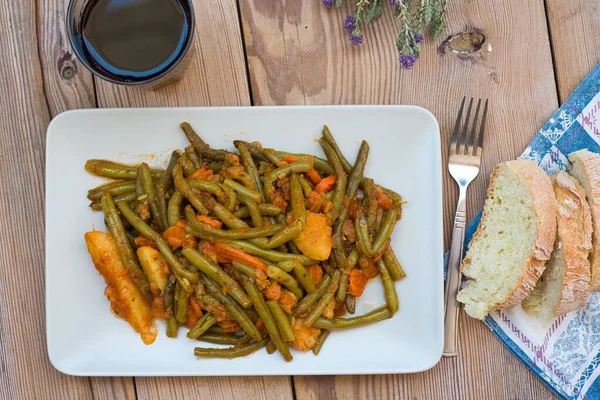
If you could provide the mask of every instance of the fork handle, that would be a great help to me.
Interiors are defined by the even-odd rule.
[[[459,185],[459,197],[455,216],[446,278],[445,295],[444,345],[443,356],[457,356],[458,344],[458,326],[459,304],[456,298],[460,287],[461,279],[461,273],[459,268],[463,253],[465,231],[466,215],[466,185]]]

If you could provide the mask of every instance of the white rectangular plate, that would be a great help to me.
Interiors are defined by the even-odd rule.
[[[425,370],[435,365],[441,356],[443,339],[442,258],[442,190],[439,128],[436,119],[425,109],[409,106],[316,106],[310,107],[107,109],[71,111],[57,116],[49,126],[47,134],[46,193],[46,313],[48,353],[53,366],[65,374],[91,376],[268,375],[355,374],[404,373]],[[294,352],[294,361],[287,363],[277,354],[269,355],[263,350],[251,356],[235,360],[197,359],[193,354],[193,347],[212,345],[187,339],[182,328],[176,341],[165,337],[165,325],[159,322],[159,336],[153,345],[145,346],[129,325],[111,314],[108,301],[103,293],[105,285],[87,253],[83,235],[91,229],[106,230],[102,214],[88,209],[87,190],[104,182],[84,171],[85,160],[94,158],[136,163],[145,160],[154,165],[163,165],[173,149],[186,147],[187,142],[179,127],[181,121],[189,121],[207,142],[216,148],[232,148],[232,141],[238,138],[251,141],[258,140],[266,146],[288,151],[323,155],[317,140],[324,123],[328,125],[348,158],[353,162],[361,140],[368,140],[371,150],[365,173],[379,183],[400,193],[406,201],[403,217],[394,231],[392,244],[408,276],[396,284],[401,308],[393,318],[365,327],[332,333],[317,358],[310,352]],[[384,303],[380,279],[373,279],[357,302],[357,316]]]

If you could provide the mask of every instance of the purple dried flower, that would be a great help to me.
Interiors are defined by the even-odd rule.
[[[335,0],[322,0],[323,5],[327,7],[328,8],[329,8],[333,7],[334,3]]]
[[[344,22],[344,29],[346,29],[348,31],[353,31],[356,27],[356,19],[354,15],[347,15]]]
[[[349,39],[353,46],[357,46],[362,45],[364,41],[364,37],[362,33],[360,33],[356,35],[355,34],[351,34],[349,37]]]
[[[410,55],[399,54],[398,60],[402,69],[408,70],[412,69],[419,56],[418,54],[408,54]]]
[[[400,4],[400,0],[390,0],[390,4],[394,7],[398,7]]]
[[[422,44],[424,39],[423,35],[419,33],[415,33],[414,35],[414,39],[415,41],[418,45]]]

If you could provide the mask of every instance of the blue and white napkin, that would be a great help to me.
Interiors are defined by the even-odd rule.
[[[487,316],[484,322],[509,350],[522,361],[561,399],[600,399],[600,292],[595,292],[590,298],[587,307],[552,320],[543,321],[524,312],[520,306],[510,309],[499,310]],[[548,174],[567,169],[571,166],[566,156],[571,152],[586,148],[594,152],[600,152],[600,63],[585,79],[535,136],[520,158],[535,160]],[[465,243],[469,242],[480,220],[481,212],[470,224],[467,229]]]

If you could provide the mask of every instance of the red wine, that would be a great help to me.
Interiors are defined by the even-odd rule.
[[[85,8],[81,24],[82,44],[83,52],[94,67],[118,80],[134,81],[138,80],[142,81],[157,75],[166,70],[177,61],[191,38],[191,12],[186,3],[178,0],[91,0]]]

